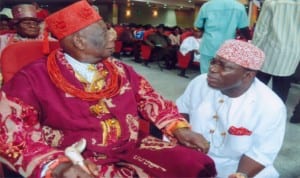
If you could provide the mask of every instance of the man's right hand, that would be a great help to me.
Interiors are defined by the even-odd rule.
[[[91,174],[88,173],[82,169],[79,165],[75,165],[70,162],[66,163],[62,163],[55,168],[52,173],[52,177],[55,178],[94,178],[98,176],[98,173],[97,166],[93,163],[91,161],[85,160],[85,164],[91,173]]]

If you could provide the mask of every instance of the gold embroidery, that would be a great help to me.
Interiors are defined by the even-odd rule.
[[[91,108],[89,108],[91,113],[96,114],[94,115],[106,114],[110,113],[104,101],[102,100],[101,100],[96,104],[89,107]]]
[[[166,172],[166,169],[152,162],[151,161],[141,157],[142,156],[134,155],[133,158],[134,159],[142,163],[150,168],[154,168],[162,170],[164,172]]]
[[[158,150],[173,148],[175,147],[175,144],[174,143],[162,141],[154,137],[149,136],[145,138],[144,138],[141,143],[140,148],[141,149]]]
[[[126,120],[128,127],[128,128],[130,135],[129,139],[132,140],[137,140],[138,136],[139,126],[138,118],[133,116],[134,115],[128,114],[126,116]]]
[[[112,119],[108,119],[104,121],[101,121],[100,123],[103,131],[102,134],[102,142],[101,146],[106,145],[110,143],[114,143],[120,138],[121,134],[121,129],[120,124],[118,120],[114,118],[110,118]]]

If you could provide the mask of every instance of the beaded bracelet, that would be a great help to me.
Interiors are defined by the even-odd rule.
[[[176,121],[174,122],[173,122],[166,127],[165,130],[168,135],[173,136],[174,136],[173,133],[175,130],[182,128],[191,128],[188,122],[184,121]]]
[[[248,178],[248,175],[244,173],[240,172],[237,172],[236,175],[237,178]]]
[[[48,168],[45,175],[45,178],[52,178],[52,173],[55,168],[60,164],[66,162],[70,162],[70,161],[67,157],[63,156],[56,158],[53,163],[50,164]]]

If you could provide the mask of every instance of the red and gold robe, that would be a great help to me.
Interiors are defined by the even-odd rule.
[[[63,91],[50,79],[47,69],[47,59],[41,59],[25,67],[3,86],[3,90],[9,99],[21,106],[21,115],[17,115],[19,108],[13,108],[12,113],[6,116],[1,112],[1,127],[0,150],[1,162],[5,163],[26,177],[38,177],[44,164],[63,154],[64,149],[82,138],[87,139],[87,147],[83,153],[84,158],[94,162],[99,166],[100,177],[188,177],[215,176],[215,169],[213,161],[203,153],[169,142],[164,142],[140,131],[139,119],[143,119],[153,123],[162,130],[172,122],[185,119],[178,112],[176,106],[171,102],[166,100],[156,92],[144,78],[135,72],[133,68],[113,58],[105,59],[116,68],[120,80],[118,94],[109,98],[102,98],[92,101],[83,100]],[[87,86],[84,82],[80,81],[71,67],[66,61],[62,52],[58,51],[56,55],[56,60],[60,71],[67,81],[79,88],[84,90]],[[105,66],[100,62],[99,69],[105,70]],[[110,81],[108,73],[106,82]]]

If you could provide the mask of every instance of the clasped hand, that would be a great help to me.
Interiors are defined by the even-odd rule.
[[[194,132],[188,128],[181,128],[174,131],[173,134],[177,139],[179,143],[183,145],[191,148],[196,149],[204,153],[206,153],[209,151],[210,145],[209,143],[201,134]]]

